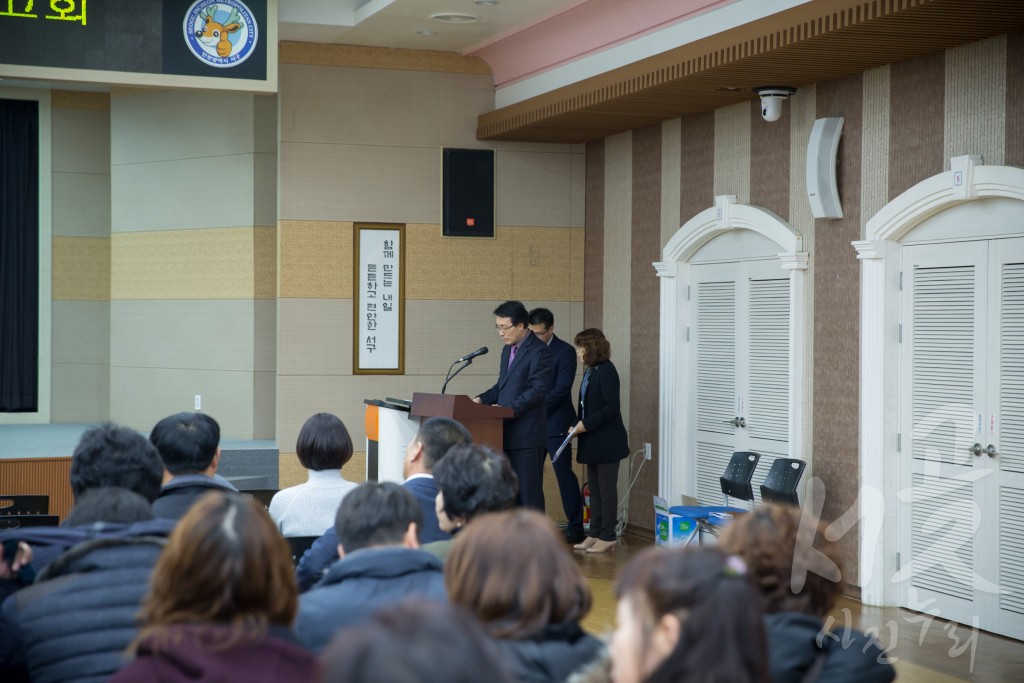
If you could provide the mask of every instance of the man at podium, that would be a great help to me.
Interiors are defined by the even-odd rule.
[[[519,504],[544,511],[544,502],[541,463],[544,454],[547,429],[545,402],[552,365],[550,350],[528,328],[528,312],[521,301],[506,301],[495,309],[495,326],[504,343],[499,368],[499,378],[491,388],[474,398],[475,402],[513,409],[513,417],[505,420],[503,435],[503,448],[519,480]]]

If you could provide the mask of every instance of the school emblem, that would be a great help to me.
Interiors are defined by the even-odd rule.
[[[183,27],[185,41],[195,57],[213,67],[230,68],[243,62],[254,52],[258,39],[258,27],[252,13],[245,4],[237,0],[196,0],[186,14]]]

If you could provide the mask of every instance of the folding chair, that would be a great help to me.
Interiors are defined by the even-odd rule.
[[[797,489],[806,465],[805,461],[797,459],[778,458],[774,461],[764,482],[760,487],[762,501],[768,503],[784,503],[799,506]]]
[[[717,537],[721,529],[729,523],[733,515],[748,512],[749,508],[732,507],[729,503],[731,498],[747,502],[752,505],[754,498],[752,483],[752,477],[761,456],[757,452],[734,452],[724,473],[719,479],[724,498],[725,506],[674,506],[669,509],[671,513],[694,519],[700,526],[702,531]]]

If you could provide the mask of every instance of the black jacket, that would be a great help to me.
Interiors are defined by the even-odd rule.
[[[597,659],[604,647],[600,641],[584,632],[577,624],[561,624],[547,626],[541,633],[532,638],[524,640],[495,640],[504,660],[520,683],[562,683],[571,675],[585,667]]]
[[[886,659],[880,645],[867,635],[854,629],[843,628],[825,632],[823,621],[813,616],[792,612],[766,614],[765,621],[768,644],[771,676],[773,683],[800,683],[819,655],[824,655],[824,665],[816,679],[819,683],[888,683],[895,678],[895,669]]]
[[[0,629],[0,679],[9,680],[7,667],[26,666],[34,683],[105,681],[123,665],[125,650],[137,634],[136,620],[142,599],[148,589],[150,575],[164,544],[164,538],[126,535],[119,537],[97,538],[75,546],[53,561],[38,577],[35,584],[9,597],[3,605]]]
[[[497,383],[478,396],[483,404],[513,408],[514,416],[504,420],[503,446],[506,451],[512,449],[544,448],[547,434],[545,399],[551,376],[551,353],[547,346],[529,331],[520,346],[512,365],[507,367],[511,346],[505,345],[502,350]]]
[[[628,438],[622,419],[620,407],[620,380],[614,365],[609,360],[591,368],[585,396],[581,394],[578,404],[578,413],[587,431],[577,437],[577,461],[584,464],[604,464],[616,462],[628,456],[629,452]]]
[[[176,476],[163,486],[160,494],[153,504],[153,511],[157,518],[180,520],[197,499],[210,491],[237,492],[237,489],[224,480],[219,480],[203,474],[188,474]]]
[[[299,611],[295,624],[295,632],[301,642],[317,652],[324,648],[337,630],[367,620],[378,608],[412,597],[447,601],[442,564],[436,557],[421,550],[402,547],[364,548],[347,555],[332,566],[320,584],[300,597]]]
[[[551,378],[545,403],[547,418],[547,433],[549,437],[565,436],[569,428],[576,424],[576,414],[573,407],[571,392],[577,368],[577,359],[575,350],[570,344],[553,335],[548,348],[552,357]]]

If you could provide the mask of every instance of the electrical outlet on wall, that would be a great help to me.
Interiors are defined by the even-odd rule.
[[[197,410],[201,410],[201,395],[197,394],[195,396],[194,405],[194,409]]]
[[[651,460],[652,456],[652,444],[645,442],[643,444],[644,460]]]

